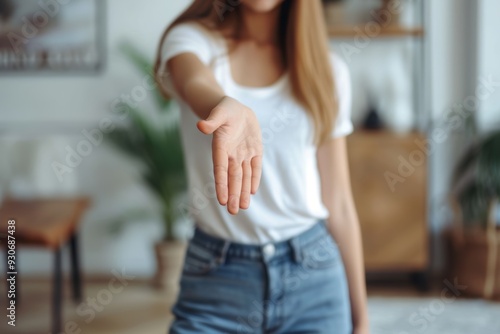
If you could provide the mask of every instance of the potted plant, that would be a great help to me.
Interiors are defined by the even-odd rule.
[[[157,272],[154,282],[157,287],[174,287],[180,275],[186,245],[185,241],[179,240],[176,234],[176,228],[182,217],[179,203],[186,191],[186,179],[183,153],[179,129],[170,100],[165,99],[157,88],[152,92],[158,113],[162,115],[163,123],[149,119],[145,113],[131,107],[128,111],[128,118],[126,126],[118,127],[109,134],[107,138],[110,143],[117,148],[142,164],[141,174],[143,182],[156,197],[160,203],[162,220],[164,225],[164,235],[161,241],[156,244],[155,249],[157,261]],[[136,48],[129,44],[122,44],[121,50],[137,69],[149,76],[152,72],[152,64]],[[132,213],[127,213],[123,219],[119,219],[112,225],[115,230],[120,228],[134,217],[150,215],[151,212],[137,210]]]
[[[468,288],[463,292],[472,296],[479,296],[487,298],[500,298],[500,233],[498,229],[497,214],[499,208],[498,203],[500,196],[500,131],[496,131],[475,143],[466,152],[456,167],[454,178],[455,187],[452,198],[455,210],[455,220],[457,224],[449,231],[450,243],[450,278],[457,278],[459,282]]]

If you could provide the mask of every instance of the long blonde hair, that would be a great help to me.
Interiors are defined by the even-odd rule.
[[[321,0],[285,0],[281,5],[281,15],[278,30],[283,60],[290,74],[292,89],[294,96],[309,112],[315,128],[315,143],[319,144],[327,139],[333,128],[338,112],[338,105],[332,68],[328,50],[327,34]],[[223,25],[232,22],[238,24],[236,20],[221,20],[222,10],[226,10],[225,14],[227,19],[239,14],[239,8],[235,6],[235,0],[194,0],[190,7],[181,14],[166,30],[163,35],[158,49],[155,67],[156,79],[161,88],[161,52],[166,35],[176,25],[189,21],[199,21],[210,22],[213,29],[221,29]]]

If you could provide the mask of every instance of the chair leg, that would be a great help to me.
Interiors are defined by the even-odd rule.
[[[82,300],[82,293],[80,264],[79,260],[78,243],[78,238],[76,233],[74,233],[70,240],[71,263],[72,277],[73,298],[76,303],[80,303]]]
[[[61,246],[55,250],[54,259],[53,295],[52,324],[52,333],[57,334],[61,333],[62,325],[62,293],[63,289],[62,284],[62,271]]]

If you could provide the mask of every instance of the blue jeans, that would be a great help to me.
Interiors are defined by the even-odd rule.
[[[260,333],[347,334],[352,332],[352,325],[348,289],[344,268],[338,248],[326,228],[324,222],[320,221],[312,228],[290,240],[258,246],[234,243],[213,237],[197,229],[188,247],[180,284],[181,288],[178,299],[172,310],[175,318],[170,330],[170,334]]]

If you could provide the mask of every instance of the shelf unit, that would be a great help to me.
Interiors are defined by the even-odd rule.
[[[369,36],[375,44],[378,40],[393,39],[395,43],[413,43],[411,58],[413,97],[412,104],[415,117],[415,132],[402,135],[385,131],[370,131],[358,130],[347,139],[352,188],[359,216],[363,238],[365,268],[368,273],[398,272],[411,274],[418,287],[424,290],[427,286],[427,274],[430,262],[429,230],[427,209],[428,205],[428,172],[429,158],[425,154],[421,166],[415,168],[415,173],[397,186],[396,192],[391,192],[384,176],[385,171],[398,172],[399,156],[407,157],[419,148],[414,141],[424,142],[430,118],[426,115],[425,66],[425,57],[424,0],[415,1],[403,0],[409,5],[413,6],[415,16],[411,27],[396,24],[388,26]],[[355,43],[355,38],[363,34],[367,35],[366,23],[354,26],[338,25],[328,25],[329,37],[342,43]]]

